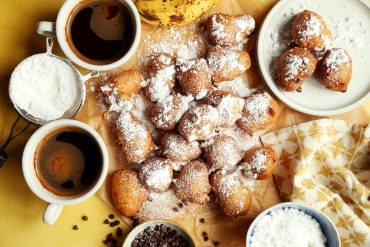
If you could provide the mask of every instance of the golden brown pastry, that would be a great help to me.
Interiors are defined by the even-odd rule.
[[[252,16],[246,15],[233,16],[226,14],[221,13],[217,13],[212,15],[208,17],[204,24],[206,34],[211,44],[216,45],[220,45],[233,46],[243,42],[247,36],[248,36],[254,31],[255,27],[255,22]]]
[[[257,147],[246,151],[242,165],[245,176],[255,178],[261,180],[266,179],[273,175],[276,169],[278,160],[276,152],[270,147]]]
[[[352,73],[352,62],[351,58],[348,53],[348,52],[343,49],[339,48],[335,48],[327,51],[324,56],[321,62],[319,70],[319,76],[320,80],[327,88],[338,91],[342,92],[346,92],[349,83],[351,79]]]
[[[141,74],[138,70],[131,69],[129,70],[123,71],[114,75],[109,81],[109,83],[112,83],[117,90],[121,98],[126,100],[131,98],[135,95],[139,94],[139,93],[141,89],[141,84],[143,80],[143,78]]]
[[[201,149],[198,142],[196,141],[189,142],[180,135],[175,133],[167,133],[160,139],[160,147],[162,151],[164,156],[171,160],[181,162],[185,162],[193,160],[200,156],[201,152]]]
[[[244,100],[226,91],[219,90],[215,90],[207,97],[206,102],[212,106],[216,107],[219,112],[219,127],[229,127],[235,124],[236,120],[240,119],[242,116],[242,111],[244,104]]]
[[[181,135],[187,140],[191,142],[196,140],[201,141],[207,140],[211,138],[211,137],[215,135],[215,131],[218,125],[219,115],[218,110],[214,107],[210,105],[203,104],[195,107],[189,110],[182,118],[179,123],[178,130]]]
[[[302,84],[306,80],[312,75],[315,69],[317,62],[314,56],[310,52],[303,48],[295,47],[285,52],[281,55],[279,59],[278,70],[278,78],[280,85],[284,91],[288,91],[289,92],[293,91],[300,90]]]
[[[175,84],[176,71],[175,66],[175,58],[168,54],[162,53],[154,56],[152,60],[150,61],[148,71],[149,79],[146,81],[147,85],[143,88],[145,96],[151,101],[156,102],[162,100],[169,96]]]
[[[148,197],[148,192],[145,188],[140,182],[135,171],[128,169],[123,169],[117,170],[113,173],[111,184],[112,182],[112,197],[113,203],[116,209],[126,217],[131,217],[138,213],[144,202]]]
[[[320,15],[314,12],[308,10],[304,10],[304,11],[298,14],[295,18],[292,25],[292,41],[299,46],[308,50],[312,52],[317,51],[323,51],[329,48],[331,44],[332,40],[332,35],[326,24],[323,19]]]
[[[204,57],[199,59],[186,60],[178,61],[177,66],[177,78],[184,92],[191,95],[198,100],[206,96],[211,89],[212,85],[211,76],[210,70]]]
[[[187,111],[189,107],[189,103],[193,100],[193,96],[183,96],[179,94],[173,94],[160,101],[159,101],[151,106],[149,110],[149,116],[153,124],[157,129],[168,130],[173,130],[178,122],[186,111]]]
[[[116,130],[118,137],[119,144],[120,144],[124,153],[128,163],[139,163],[146,159],[154,149],[155,146],[151,134],[144,124],[139,121],[131,112],[122,111],[118,118],[116,122]]]
[[[160,193],[166,191],[170,187],[172,180],[173,176],[173,172],[172,168],[171,161],[167,159],[159,157],[152,157],[154,158],[147,159],[141,167],[139,173],[139,177],[142,182],[149,190]]]
[[[236,142],[233,138],[225,135],[220,134],[212,138],[204,143],[204,156],[207,161],[210,172],[220,169],[230,170],[234,170],[237,164],[243,157],[243,153]]]
[[[248,133],[252,133],[258,130],[261,130],[266,128],[270,125],[276,120],[278,108],[278,103],[268,92],[264,91],[260,91],[254,94],[253,94],[245,99],[245,101],[242,113],[242,118],[236,122],[239,127]]]
[[[218,46],[214,46],[208,50],[207,57],[207,62],[209,66],[210,70],[212,74],[212,81],[217,84],[219,82],[232,80],[239,76],[248,69],[250,68],[251,64],[251,60],[249,55],[246,51],[242,51],[232,50],[231,49]]]
[[[219,170],[214,173],[210,178],[213,192],[216,196],[218,204],[226,215],[231,216],[246,216],[250,207],[251,199],[251,194],[249,189],[242,181],[241,177],[236,173],[230,173]]]
[[[182,168],[178,178],[175,180],[174,187],[175,195],[181,200],[199,204],[207,203],[210,199],[208,195],[211,189],[208,177],[208,171],[205,164],[201,162],[197,161],[190,162]]]

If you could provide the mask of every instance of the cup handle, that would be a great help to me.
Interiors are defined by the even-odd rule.
[[[48,204],[44,212],[43,216],[43,220],[45,224],[47,224],[51,225],[55,223],[59,216],[63,208],[63,205],[53,204]]]
[[[50,37],[56,37],[56,26],[55,22],[42,21],[37,23],[36,32],[41,35],[43,36]]]

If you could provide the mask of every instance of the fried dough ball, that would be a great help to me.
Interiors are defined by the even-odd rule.
[[[153,124],[157,129],[168,130],[173,130],[178,122],[184,114],[189,108],[189,102],[193,101],[193,96],[183,96],[180,94],[173,94],[160,101],[159,101],[150,107],[149,112],[149,116]]]
[[[242,159],[243,155],[242,151],[234,139],[231,137],[222,134],[216,136],[209,140],[204,144],[204,156],[207,161],[210,172],[220,169],[233,170],[236,166],[238,162]]]
[[[170,187],[172,180],[173,176],[173,172],[172,167],[170,160],[164,158],[156,157],[152,157],[154,158],[147,159],[141,167],[139,173],[139,178],[148,189],[152,191],[160,193],[166,191]]]
[[[174,191],[176,196],[181,200],[199,204],[202,204],[209,201],[209,197],[208,195],[211,189],[208,177],[208,171],[205,164],[201,162],[197,161],[192,161],[182,168],[178,178],[175,180],[174,187]]]
[[[242,165],[244,172],[245,177],[251,177],[260,180],[266,179],[273,175],[276,169],[278,160],[276,152],[270,147],[258,147],[249,150],[245,152],[244,159]]]
[[[177,66],[177,78],[184,92],[189,94],[193,96],[194,98],[198,100],[206,96],[211,89],[212,85],[211,77],[211,73],[206,61],[203,57],[199,59],[197,59],[178,61]]]
[[[189,142],[182,137],[181,135],[173,133],[167,133],[160,139],[160,147],[165,157],[174,161],[185,162],[193,160],[199,157],[202,152],[198,142],[196,141]]]
[[[119,73],[114,75],[110,80],[109,83],[112,83],[117,89],[118,93],[122,99],[126,99],[124,100],[130,99],[135,95],[139,94],[139,93],[141,89],[141,84],[143,80],[143,78],[141,74],[138,70],[131,69],[129,70],[123,71]]]
[[[258,130],[261,130],[266,128],[270,125],[276,120],[278,108],[278,103],[268,92],[264,91],[260,91],[246,98],[242,112],[242,118],[236,122],[239,127],[248,133],[252,133]]]
[[[208,50],[207,57],[207,61],[212,74],[212,81],[217,84],[219,82],[232,80],[239,76],[248,69],[250,68],[251,64],[251,60],[249,55],[246,51],[242,51],[232,50],[231,49],[218,46],[214,46]]]
[[[329,48],[331,44],[332,40],[332,35],[326,24],[323,19],[320,15],[314,12],[307,10],[305,10],[296,16],[293,22],[292,29],[292,41],[299,46],[308,50],[312,52],[316,51],[318,52],[323,51]]]
[[[229,127],[233,125],[236,121],[242,117],[242,111],[244,104],[244,100],[226,91],[218,90],[214,90],[207,98],[207,103],[217,108],[219,112],[219,127]]]
[[[281,55],[279,59],[278,70],[278,78],[280,85],[284,91],[290,92],[293,91],[300,90],[301,86],[313,73],[315,69],[317,62],[314,56],[310,52],[303,48],[295,47],[285,52]]]
[[[237,45],[242,42],[248,36],[254,31],[255,27],[255,22],[252,16],[246,15],[233,16],[226,14],[221,13],[217,13],[212,15],[208,17],[204,24],[206,34],[207,34],[210,43],[214,45],[221,45],[232,46]]]
[[[203,104],[195,107],[189,110],[182,118],[179,123],[178,130],[181,135],[187,140],[191,142],[196,140],[199,141],[204,141],[209,139],[215,135],[215,131],[218,125],[219,115],[218,110],[214,107],[210,105]]]
[[[169,54],[161,53],[153,57],[149,64],[148,72],[149,78],[146,82],[148,84],[143,88],[145,96],[151,101],[156,102],[162,100],[170,95],[173,88],[175,84],[176,71],[175,66],[175,58]]]
[[[219,205],[225,214],[229,216],[243,216],[247,215],[251,202],[251,194],[249,188],[243,184],[241,177],[236,173],[228,173],[220,170],[213,173],[210,179],[212,188],[216,197]]]
[[[328,50],[325,54],[321,62],[319,70],[319,77],[321,82],[329,89],[342,92],[346,92],[349,83],[351,79],[352,73],[352,62],[351,58],[348,53],[348,52],[343,49],[337,48],[333,48],[335,49]]]
[[[131,217],[138,213],[142,206],[145,200],[148,198],[149,194],[145,187],[141,184],[135,171],[128,169],[122,169],[120,170],[116,170],[113,174],[111,182],[112,184],[112,197],[113,203],[116,209],[126,217]]]
[[[131,112],[122,111],[118,118],[116,123],[116,127],[118,138],[119,143],[124,153],[128,163],[139,163],[147,158],[154,149],[155,146],[151,134],[144,124],[139,121]]]

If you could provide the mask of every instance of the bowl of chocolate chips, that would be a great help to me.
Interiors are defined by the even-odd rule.
[[[196,247],[192,239],[188,233],[180,226],[172,222],[163,220],[156,220],[154,221],[150,221],[139,225],[132,230],[123,243],[123,247],[160,247],[164,246],[173,247]]]

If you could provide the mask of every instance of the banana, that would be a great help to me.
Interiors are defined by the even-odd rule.
[[[136,5],[142,21],[151,25],[163,27],[182,26],[189,24],[194,21],[207,12],[220,0],[136,0]]]

